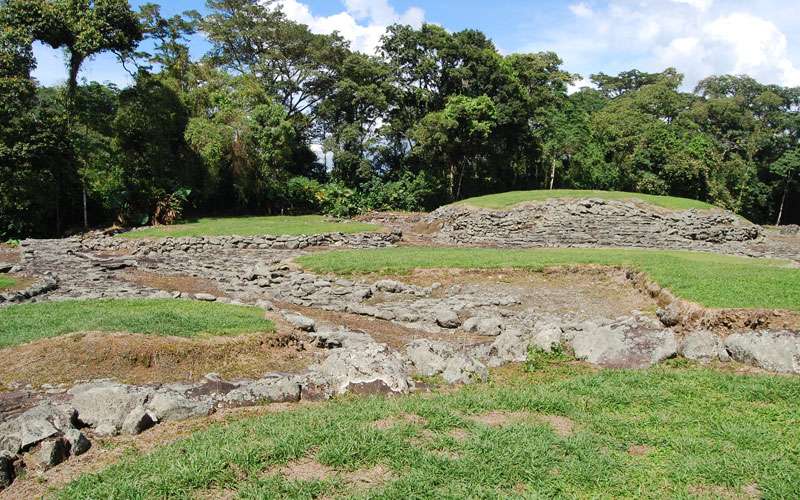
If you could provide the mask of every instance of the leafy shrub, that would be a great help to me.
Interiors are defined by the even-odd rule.
[[[185,209],[188,204],[189,195],[191,194],[191,189],[185,188],[181,188],[170,194],[162,196],[156,201],[156,205],[152,220],[154,225],[171,225],[181,218]]]
[[[287,207],[290,212],[297,214],[319,213],[322,209],[322,202],[324,198],[324,192],[325,188],[319,181],[300,176],[290,178],[285,187],[284,195]]]
[[[553,346],[550,353],[541,348],[536,346],[529,346],[527,358],[525,362],[524,368],[526,372],[535,372],[546,368],[551,365],[564,362],[570,359],[563,346],[559,344]]]

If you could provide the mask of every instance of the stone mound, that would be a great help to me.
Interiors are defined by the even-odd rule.
[[[464,205],[445,206],[431,213],[424,221],[428,224],[435,224],[440,228],[434,239],[446,244],[489,245],[516,247],[598,246],[635,247],[705,250],[720,246],[730,246],[762,238],[762,228],[730,212],[722,210],[698,210],[672,211],[640,202],[593,199],[553,199],[539,203],[527,203],[504,210],[481,209]]]

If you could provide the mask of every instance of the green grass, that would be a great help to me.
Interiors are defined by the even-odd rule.
[[[800,311],[800,269],[788,267],[788,263],[784,261],[744,258],[697,252],[622,249],[523,249],[519,250],[489,249],[401,247],[388,249],[339,251],[314,254],[299,258],[298,263],[313,271],[343,274],[358,273],[402,274],[418,268],[462,268],[469,269],[518,268],[538,271],[548,267],[581,264],[595,264],[638,269],[648,274],[653,280],[682,298],[715,308],[764,308]]]
[[[508,192],[472,198],[461,201],[460,204],[466,204],[482,208],[499,209],[507,208],[525,202],[539,202],[554,198],[597,198],[609,200],[639,200],[660,207],[674,210],[705,209],[714,208],[713,205],[697,200],[683,198],[614,191],[574,190],[534,190],[532,191],[520,191]]]
[[[203,236],[223,236],[230,235],[245,236],[268,235],[307,235],[338,232],[345,233],[373,232],[381,229],[379,226],[351,221],[339,222],[323,216],[315,215],[306,216],[272,216],[250,217],[202,218],[193,221],[167,226],[160,226],[124,233],[119,236],[130,238],[190,237]]]
[[[5,276],[7,275],[0,274],[0,290],[10,288],[16,285],[16,281],[12,278],[9,276]]]
[[[118,332],[187,337],[231,335],[274,331],[273,323],[264,319],[262,309],[217,303],[176,300],[90,300],[79,301],[47,302],[12,306],[0,309],[0,348],[13,346],[36,340],[77,332]]]
[[[241,498],[307,498],[340,495],[362,498],[690,498],[698,495],[740,497],[754,484],[766,498],[800,498],[800,377],[728,374],[709,369],[666,367],[642,371],[609,370],[594,372],[580,366],[554,365],[530,375],[517,370],[501,382],[468,387],[455,392],[388,398],[342,399],[321,405],[244,420],[221,423],[145,455],[130,453],[119,463],[96,474],[84,475],[56,494],[62,498],[192,498],[204,493],[215,496],[226,490]],[[391,470],[391,481],[368,490],[357,490],[335,475],[321,481],[288,480],[275,471],[288,463],[308,456],[325,465],[345,472],[381,465]],[[573,435],[561,436],[543,421],[530,417],[504,427],[492,427],[469,420],[466,416],[506,410],[567,417],[575,424]],[[374,421],[405,413],[422,416],[423,423],[404,422],[385,431],[371,426]],[[467,431],[463,442],[448,435],[453,430]],[[631,446],[644,446],[645,454],[628,453]]]

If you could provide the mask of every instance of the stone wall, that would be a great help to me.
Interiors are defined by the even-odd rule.
[[[762,238],[761,228],[729,212],[720,210],[700,210],[672,211],[641,203],[626,201],[587,199],[573,200],[555,199],[545,202],[520,205],[507,210],[480,209],[462,205],[445,206],[431,213],[424,222],[439,228],[435,238],[439,243],[473,245],[496,245],[512,247],[600,246],[664,248],[706,250],[721,246],[729,246],[735,249],[736,245]]]
[[[84,249],[91,251],[108,252],[125,251],[133,255],[142,255],[150,253],[164,254],[179,253],[202,253],[222,249],[236,249],[293,250],[311,247],[327,247],[374,248],[391,246],[402,240],[402,234],[398,232],[385,233],[378,232],[374,233],[358,233],[354,234],[332,233],[314,235],[282,236],[265,235],[261,236],[216,236],[149,239],[131,239],[103,236],[94,236],[82,240],[81,244]]]

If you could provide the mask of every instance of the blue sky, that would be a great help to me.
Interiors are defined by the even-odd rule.
[[[485,31],[503,53],[553,50],[561,56],[568,70],[587,76],[595,72],[614,73],[632,68],[656,71],[672,65],[686,74],[686,87],[690,88],[703,76],[722,73],[747,73],[765,82],[800,87],[800,17],[794,0],[508,0],[500,1],[472,0],[278,0],[291,19],[309,25],[314,32],[340,31],[359,50],[371,52],[386,25],[398,22],[416,25],[426,22],[439,24],[452,31],[473,27]],[[81,78],[127,85],[129,77],[111,55],[102,55],[85,64]],[[34,74],[43,84],[49,85],[63,81],[66,76],[62,54],[38,45],[35,49],[38,67]],[[189,9],[203,10],[204,0],[162,0],[162,13],[169,15]],[[202,54],[206,43],[199,36],[192,46],[196,55]],[[131,5],[136,8],[144,1],[132,0]]]

